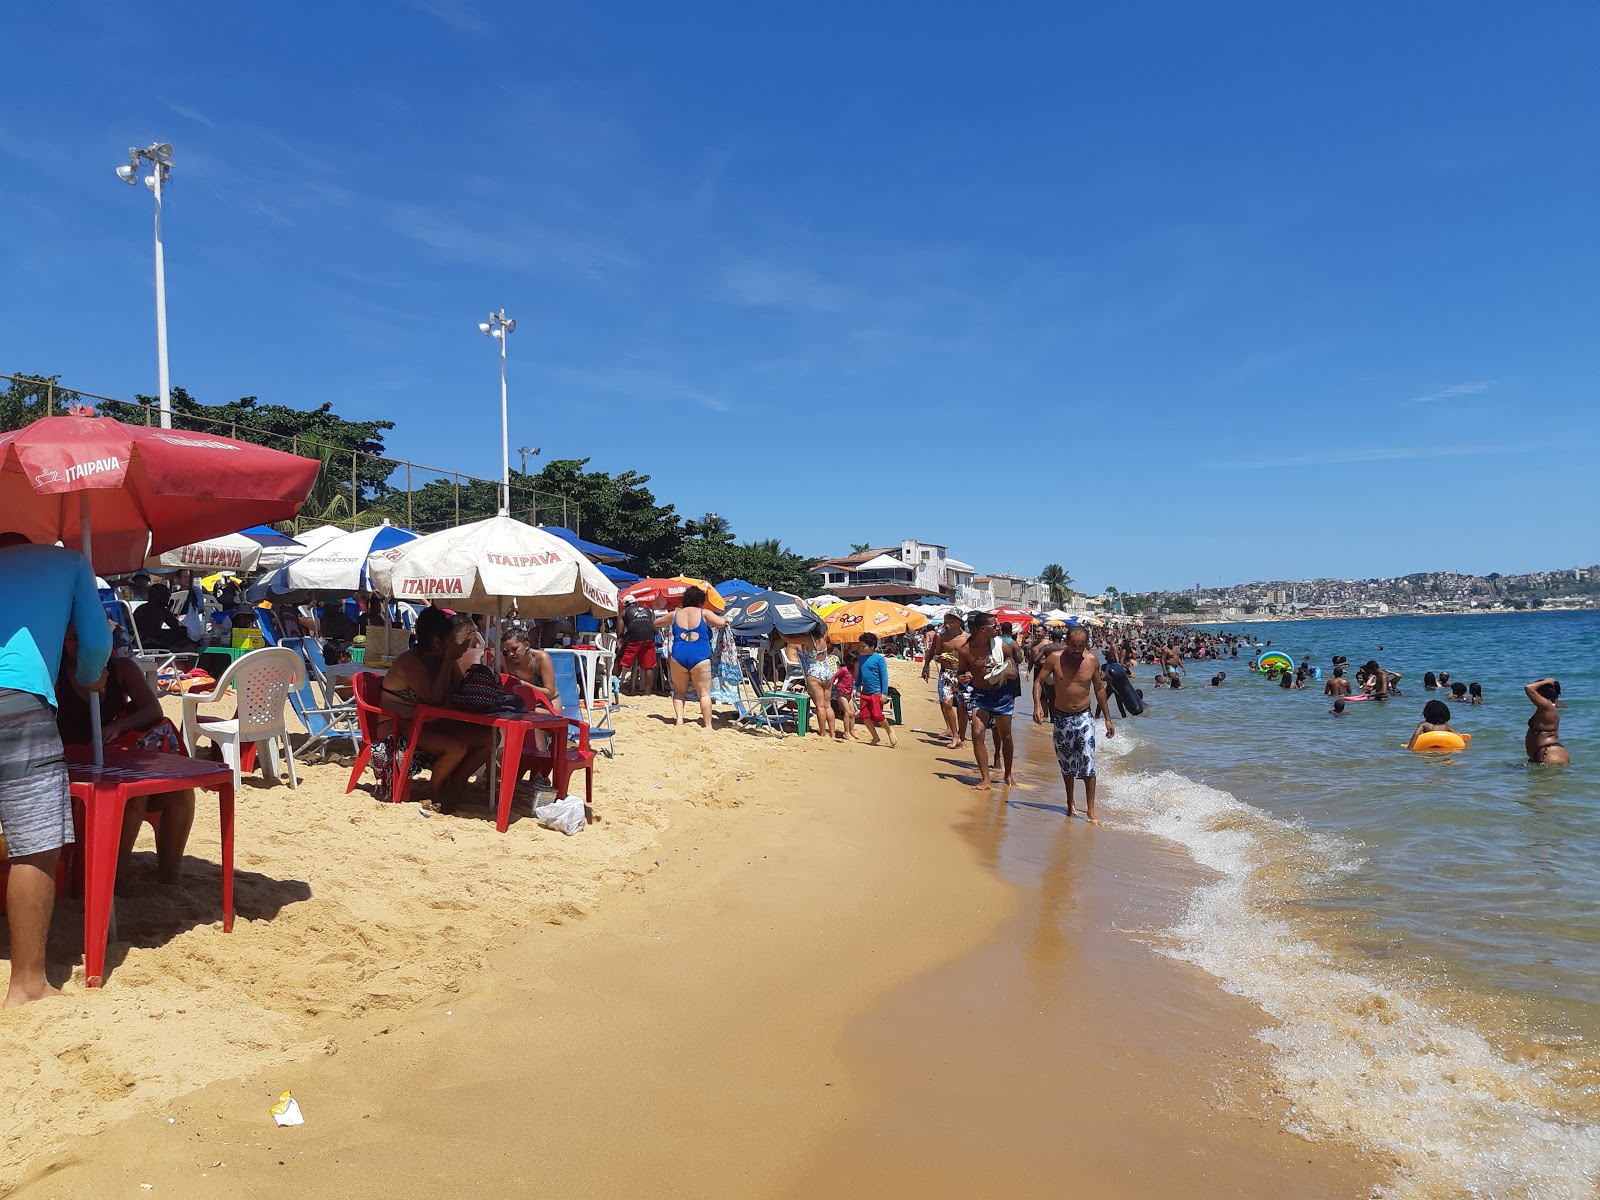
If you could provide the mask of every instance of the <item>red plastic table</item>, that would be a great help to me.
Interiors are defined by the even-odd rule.
[[[84,859],[84,950],[87,987],[102,987],[108,935],[125,808],[128,799],[187,789],[215,790],[219,796],[221,820],[223,929],[227,933],[233,926],[234,789],[232,769],[224,763],[182,756],[105,747],[102,767],[93,766],[90,747],[67,748],[71,795],[84,808],[79,847]]]
[[[395,777],[397,788],[402,780],[409,782],[410,765],[423,725],[436,720],[454,721],[491,727],[502,740],[498,761],[497,831],[506,833],[516,781],[520,775],[523,749],[528,731],[544,729],[564,743],[570,720],[564,716],[542,713],[475,713],[442,706],[420,704],[415,707],[406,750],[396,770]],[[491,775],[491,792],[495,791],[496,780]],[[491,756],[491,767],[496,766],[496,758]],[[555,780],[558,787],[565,781]]]

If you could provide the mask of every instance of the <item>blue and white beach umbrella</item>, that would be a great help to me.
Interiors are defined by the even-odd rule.
[[[352,596],[373,590],[367,564],[369,555],[415,540],[419,535],[413,531],[385,523],[379,526],[355,531],[327,541],[262,578],[248,590],[247,595],[252,602],[290,597],[306,598]]]

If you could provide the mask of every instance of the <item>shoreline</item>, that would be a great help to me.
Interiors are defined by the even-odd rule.
[[[1127,932],[1128,893],[1141,897],[1148,929],[1174,900],[1173,864],[1144,839],[1025,809],[1060,825],[1085,883],[1051,895],[1075,908],[1058,960],[1075,980],[1067,1009],[1125,1015],[1129,995],[1144,997],[1138,1021],[1047,1023],[1024,1032],[1002,1021],[938,1023],[1036,916],[1036,891],[1002,877],[983,841],[994,799],[967,789],[957,757],[911,732],[938,712],[907,664],[897,664],[908,713],[898,752],[659,728],[650,702],[626,717],[619,758],[596,782],[602,813],[624,806],[619,768],[669,747],[692,760],[706,750],[753,777],[735,804],[712,807],[683,788],[651,818],[652,838],[611,866],[587,904],[540,907],[538,919],[496,928],[496,914],[464,907],[454,927],[470,965],[423,998],[390,1010],[326,1013],[310,1024],[327,1041],[311,1056],[277,1054],[166,1102],[147,1093],[129,1120],[33,1159],[18,1197],[98,1195],[142,1181],[170,1194],[394,1195],[429,1185],[440,1195],[493,1186],[597,1195],[625,1187],[644,1195],[797,1195],[822,1178],[831,1194],[928,1194],[929,1180],[883,1144],[864,1148],[849,1137],[885,1123],[928,1131],[953,1122],[965,1137],[946,1145],[939,1177],[1000,1195],[1033,1195],[1109,1148],[1201,1195],[1340,1194],[1372,1169],[1347,1151],[1284,1134],[1270,1112],[1238,1099],[1266,1089],[1260,1014]],[[1030,1122],[1036,1152],[1002,1167],[980,1148],[1016,1126],[1002,1103],[973,1111],[971,1095],[1010,1077],[1005,1064],[1026,1065],[1035,1088],[1061,1088],[1071,1112],[1089,1100],[1123,1117],[1110,1141],[1104,1123]],[[884,1053],[884,1015],[908,1033],[918,1062],[942,1045],[969,1056],[957,1091],[919,1091],[916,1067]],[[302,1102],[306,1127],[275,1130],[266,1109],[287,1088]],[[537,842],[552,857],[573,851],[595,828],[572,839]],[[1106,1165],[1105,1194],[1148,1194],[1123,1181]],[[88,1007],[114,996],[117,978]],[[939,1121],[915,1118],[930,1103]],[[1197,1177],[1194,1153],[1211,1155]]]

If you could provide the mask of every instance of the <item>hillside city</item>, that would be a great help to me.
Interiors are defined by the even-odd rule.
[[[1600,564],[1524,574],[1476,576],[1454,572],[1419,572],[1400,577],[1357,580],[1321,579],[1294,581],[1262,581],[1175,593],[1150,593],[1112,598],[1126,611],[1228,620],[1294,617],[1315,618],[1451,612],[1481,612],[1593,608],[1600,607]]]
[[[1600,564],[1514,575],[1496,573],[1480,576],[1451,572],[1420,572],[1393,578],[1260,581],[1177,592],[1125,593],[1111,586],[1098,596],[1077,591],[1064,571],[1053,588],[1049,577],[982,571],[953,557],[943,545],[906,539],[895,545],[857,547],[851,555],[812,561],[811,568],[830,595],[849,600],[870,596],[904,603],[943,602],[978,608],[1010,605],[1027,610],[1064,606],[1077,612],[1110,611],[1184,621],[1351,617],[1423,613],[1520,611],[1600,607]]]

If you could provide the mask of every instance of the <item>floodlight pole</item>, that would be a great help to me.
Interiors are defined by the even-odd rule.
[[[152,188],[154,196],[154,246],[160,419],[160,428],[171,429],[171,412],[164,268],[164,251],[161,223],[164,178],[169,168],[163,163],[153,163]]]
[[[507,317],[503,308],[497,313],[491,313],[487,322],[479,324],[480,331],[498,341],[500,345],[501,388],[502,462],[502,479],[500,515],[510,515],[508,403],[506,365],[507,357],[506,344],[507,336],[515,327],[515,319]]]
[[[171,429],[171,412],[164,269],[164,249],[161,226],[161,212],[164,186],[171,171],[172,145],[164,143],[154,143],[144,149],[130,147],[128,165],[117,167],[117,176],[130,186],[137,183],[141,162],[149,163],[150,173],[144,181],[154,195],[154,247],[160,426],[165,429]]]

